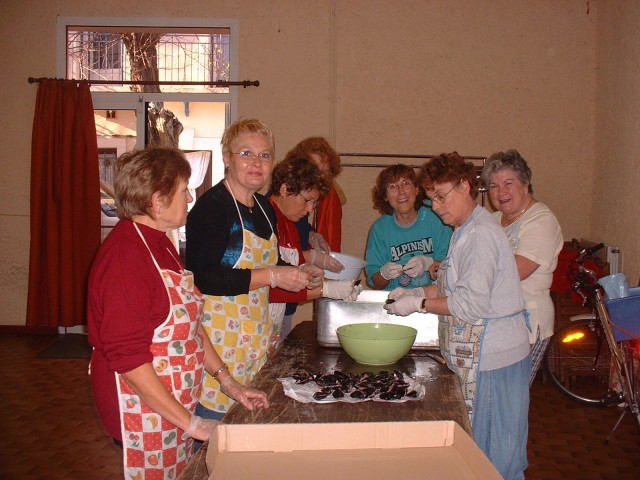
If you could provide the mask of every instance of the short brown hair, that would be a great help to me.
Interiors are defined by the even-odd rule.
[[[310,158],[309,154],[316,154],[321,156],[327,161],[329,168],[329,174],[332,178],[338,175],[342,171],[341,159],[335,151],[324,137],[309,137],[301,141],[286,154],[285,159],[296,157],[303,157]]]
[[[416,211],[422,206],[426,197],[424,190],[418,183],[416,172],[412,167],[404,164],[396,164],[384,168],[378,175],[376,179],[376,183],[372,190],[372,198],[374,208],[383,214],[389,214],[393,213],[393,209],[390,204],[387,198],[387,186],[397,181],[402,178],[406,178],[418,186],[418,195],[417,193],[414,207]]]
[[[115,199],[118,218],[130,219],[136,215],[145,215],[154,218],[150,208],[152,195],[158,192],[169,201],[173,198],[180,180],[188,182],[191,174],[191,168],[182,151],[172,148],[149,147],[144,149],[125,153],[116,160],[114,171],[115,172],[114,187]]]
[[[420,184],[428,191],[434,183],[444,183],[449,182],[455,184],[465,179],[469,183],[470,189],[470,195],[473,199],[477,198],[479,191],[479,180],[478,180],[475,167],[472,162],[467,162],[455,151],[451,153],[443,153],[430,159],[420,168],[419,177]]]
[[[279,192],[282,185],[286,183],[288,193],[296,195],[304,191],[317,189],[321,196],[325,196],[329,193],[330,187],[330,181],[327,177],[314,162],[309,159],[302,157],[294,157],[282,161],[275,165],[272,172],[270,190],[273,195],[280,196]]]

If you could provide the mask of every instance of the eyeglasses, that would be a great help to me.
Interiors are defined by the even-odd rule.
[[[386,191],[389,193],[396,193],[400,191],[401,188],[403,191],[411,186],[411,187],[415,186],[414,183],[408,180],[404,180],[400,182],[388,184],[386,187]]]
[[[299,195],[305,202],[307,206],[311,206],[312,208],[316,208],[318,205],[320,200],[308,199],[301,193]]]
[[[271,162],[273,159],[273,155],[268,151],[261,152],[256,154],[248,150],[244,150],[239,152],[231,152],[235,155],[237,155],[242,159],[246,161],[252,160],[259,159],[264,162]]]
[[[457,187],[460,183],[460,181],[458,181],[450,190],[443,194],[436,195],[432,197],[429,197],[431,201],[437,204],[444,204],[447,195]]]

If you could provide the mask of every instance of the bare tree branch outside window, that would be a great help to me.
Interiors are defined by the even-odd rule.
[[[134,32],[117,29],[108,32],[77,29],[67,33],[68,78],[114,81],[114,85],[102,86],[93,86],[91,90],[145,92],[158,93],[170,91],[193,92],[195,87],[167,87],[156,84],[134,85],[117,85],[117,80],[150,82],[167,81],[183,81],[204,82],[229,80],[229,29],[210,29],[211,33],[189,33],[153,31]],[[184,127],[174,113],[164,108],[162,102],[150,103],[147,113],[147,144],[159,146],[178,146],[179,137]],[[209,87],[204,85],[194,90],[202,93],[215,91],[226,92],[228,87]]]

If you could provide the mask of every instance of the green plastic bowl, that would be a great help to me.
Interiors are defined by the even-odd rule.
[[[336,331],[340,344],[347,354],[358,363],[370,365],[386,365],[394,363],[407,354],[415,341],[417,330],[411,327],[401,325],[384,323],[361,323],[357,324],[348,324],[338,327]]]

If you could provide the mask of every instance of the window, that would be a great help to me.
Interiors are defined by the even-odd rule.
[[[187,151],[208,151],[210,160],[204,183],[196,192],[204,192],[223,177],[220,142],[224,129],[237,115],[237,87],[200,85],[196,83],[238,80],[238,21],[229,19],[205,19],[93,18],[59,17],[57,33],[57,77],[91,80],[98,144],[103,153],[98,160],[101,166],[101,185],[107,189],[113,183],[109,176],[109,163],[126,151],[143,148],[148,144],[170,144]],[[164,125],[168,120],[179,127],[168,133],[166,128],[157,128],[161,121]],[[171,86],[152,82],[176,82]],[[158,134],[170,137],[159,139]],[[141,81],[138,85],[126,83]]]
[[[65,31],[66,53],[66,78],[110,81],[108,85],[92,85],[92,91],[128,92],[132,91],[164,92],[229,93],[229,86],[188,85],[134,86],[116,83],[119,81],[202,82],[229,81],[231,77],[231,27],[130,27],[79,25],[66,25]]]

